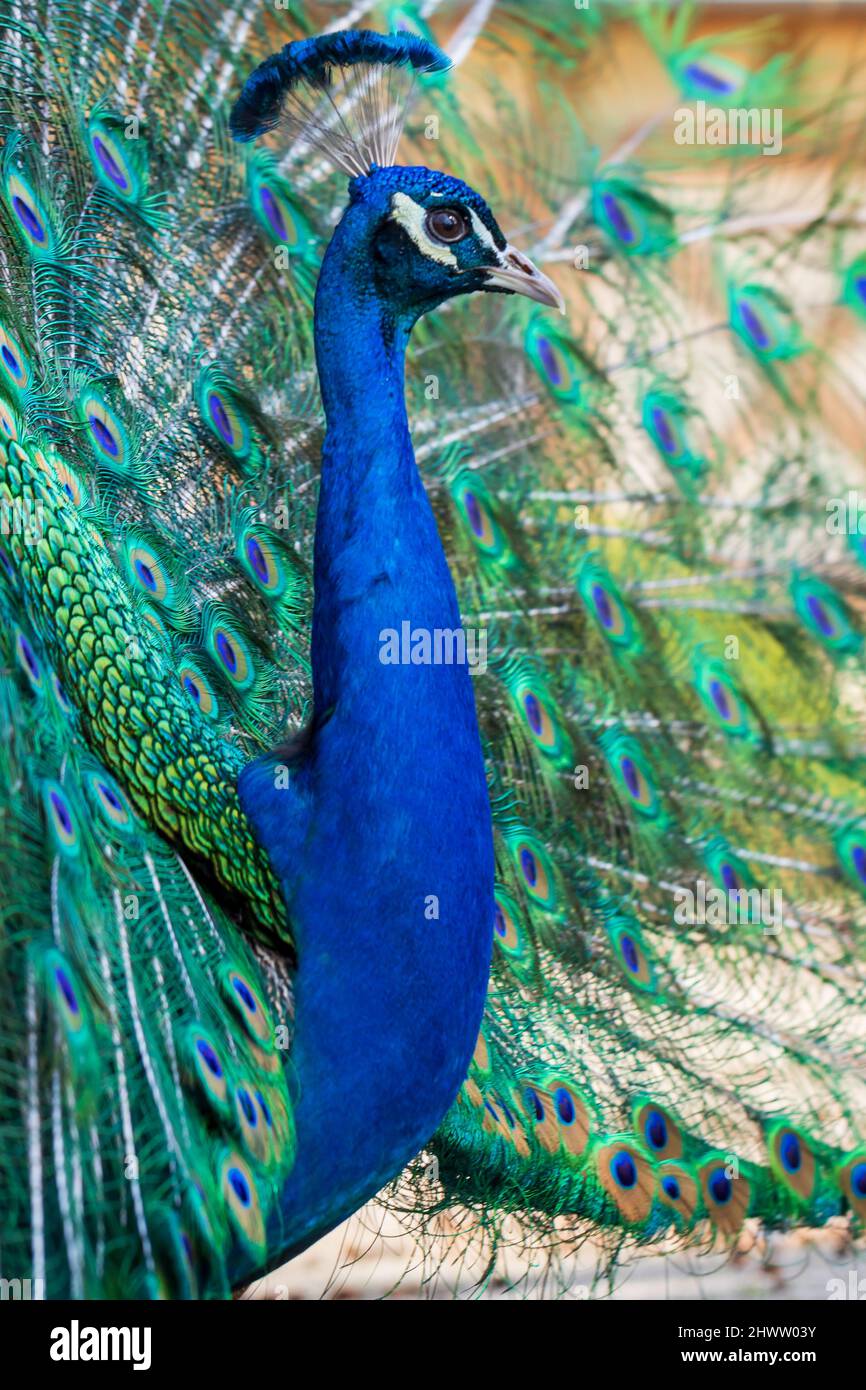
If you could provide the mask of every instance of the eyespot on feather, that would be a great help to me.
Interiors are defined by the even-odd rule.
[[[540,841],[532,832],[515,828],[505,835],[507,847],[514,863],[518,879],[532,904],[552,913],[557,907],[557,892],[555,872],[548,853]]]
[[[856,819],[842,826],[833,837],[833,845],[840,868],[848,881],[862,896],[866,897],[866,820]]]
[[[45,952],[42,962],[42,970],[50,1003],[57,1019],[60,1023],[68,1040],[79,1046],[87,1039],[89,1028],[89,1014],[82,988],[70,963],[59,951],[52,949]]]
[[[683,1149],[682,1135],[679,1126],[674,1118],[666,1108],[648,1098],[637,1102],[633,1112],[633,1125],[636,1135],[643,1146],[655,1161],[675,1159],[681,1157]]]
[[[133,205],[141,200],[146,192],[148,171],[146,142],[140,131],[134,140],[126,138],[127,118],[104,112],[92,116],[88,124],[86,139],[92,166],[101,187],[123,204]]]
[[[82,422],[86,439],[97,462],[119,472],[129,472],[131,460],[131,451],[128,435],[119,415],[95,388],[88,388],[81,393],[76,403],[77,413]]]
[[[265,1218],[260,1193],[251,1169],[248,1163],[237,1150],[224,1152],[219,1164],[220,1187],[234,1233],[247,1248],[258,1257],[263,1256],[266,1250]]]
[[[514,969],[520,971],[530,967],[534,958],[533,946],[526,928],[521,921],[517,907],[510,895],[502,887],[497,887],[494,892],[494,945],[507,959]]]
[[[268,1125],[263,1109],[256,1101],[254,1087],[242,1081],[235,1088],[233,1097],[235,1120],[246,1148],[251,1156],[262,1165],[267,1164],[271,1156],[271,1126]],[[266,1113],[270,1116],[269,1108]]]
[[[639,635],[632,616],[612,577],[591,553],[582,562],[577,575],[577,588],[585,607],[595,626],[607,641],[624,652],[629,651],[637,652],[640,648]]]
[[[649,993],[654,992],[656,988],[654,964],[637,922],[622,915],[617,915],[606,922],[606,929],[614,949],[617,960],[629,983],[638,990]]]
[[[771,1167],[776,1178],[801,1202],[808,1202],[814,1193],[817,1175],[817,1164],[811,1145],[802,1130],[786,1123],[779,1123],[770,1130],[767,1141]]]
[[[714,1226],[724,1235],[733,1236],[741,1229],[747,1215],[751,1199],[751,1187],[747,1178],[741,1173],[731,1173],[732,1156],[716,1153],[705,1157],[698,1166],[697,1174],[704,1206]]]
[[[224,994],[252,1039],[261,1047],[270,1053],[274,1047],[274,1032],[272,1020],[257,988],[246,973],[235,967],[227,966],[221,972],[220,978]]]
[[[860,1148],[846,1158],[836,1169],[836,1179],[852,1212],[859,1223],[866,1222],[866,1148]]]
[[[715,724],[727,734],[734,737],[751,737],[755,735],[754,723],[751,713],[730,674],[720,662],[708,659],[699,648],[695,658],[693,679],[695,688],[705,708]]]
[[[626,1222],[633,1225],[642,1224],[650,1214],[656,1191],[656,1176],[650,1162],[629,1136],[611,1136],[597,1144],[593,1156],[596,1176],[607,1195],[615,1204]]]
[[[697,1180],[687,1167],[675,1161],[664,1161],[659,1164],[657,1169],[658,1187],[657,1195],[662,1203],[673,1210],[686,1225],[691,1225],[699,1208],[700,1196]]]
[[[225,622],[217,620],[210,624],[207,634],[207,645],[210,656],[221,672],[232,685],[240,690],[248,689],[255,681],[255,668],[253,656],[247,642]]]
[[[270,598],[279,598],[285,590],[287,581],[285,569],[276,547],[265,531],[259,528],[244,528],[238,539],[236,554],[241,565],[256,587]]]
[[[140,539],[132,538],[123,548],[123,561],[130,580],[151,601],[170,608],[175,600],[175,589],[167,565],[154,546]]]
[[[132,809],[125,795],[112,777],[102,771],[87,773],[84,783],[90,799],[102,821],[112,829],[128,834],[136,827]]]
[[[0,381],[17,395],[25,393],[32,382],[32,368],[29,357],[17,336],[0,319]]]
[[[19,627],[15,634],[15,653],[17,664],[23,672],[34,691],[39,691],[43,688],[44,680],[44,668],[38,657],[28,636]]]
[[[220,717],[220,709],[213,686],[198,666],[187,658],[178,669],[178,681],[186,696],[205,718],[215,721]]]
[[[42,783],[42,797],[47,823],[56,847],[65,858],[73,860],[78,858],[81,848],[81,835],[76,815],[66,793],[58,782],[49,779]]]
[[[36,260],[50,259],[55,255],[57,248],[55,235],[47,209],[42,200],[23,173],[18,172],[8,174],[3,195],[12,214],[14,226],[31,256]]]
[[[582,395],[588,383],[590,374],[579,352],[567,335],[551,324],[547,316],[540,314],[532,316],[527,326],[524,342],[526,352],[531,362],[551,396],[560,403],[578,407],[582,402]]]
[[[662,802],[655,783],[654,774],[646,755],[637,740],[619,730],[611,730],[601,738],[600,745],[608,763],[614,782],[625,802],[645,820],[663,822]]]
[[[196,1095],[221,1117],[229,1114],[228,1083],[225,1067],[217,1042],[201,1025],[192,1025],[185,1033],[181,1054],[186,1060],[186,1073],[196,1089]]]

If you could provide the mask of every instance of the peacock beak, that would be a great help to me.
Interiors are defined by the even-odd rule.
[[[554,282],[547,276],[524,254],[509,244],[500,252],[500,262],[497,266],[486,268],[487,285],[523,295],[542,304],[558,308],[564,316],[566,309],[563,295]]]

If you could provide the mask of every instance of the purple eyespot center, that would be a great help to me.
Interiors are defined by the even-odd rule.
[[[539,336],[536,340],[538,355],[545,372],[552,385],[557,386],[561,385],[563,380],[562,374],[553,348],[547,337]]]
[[[135,570],[137,575],[145,587],[154,593],[157,588],[157,580],[151,567],[143,560],[137,559],[135,563]]]
[[[57,792],[52,791],[50,795],[50,800],[55,813],[56,818],[64,834],[70,836],[73,831],[73,827],[70,815],[64,800]]]
[[[542,708],[538,699],[533,693],[529,692],[524,696],[524,705],[529,724],[534,734],[538,736],[542,731],[543,723]]]
[[[638,770],[632,758],[628,756],[624,756],[620,762],[620,768],[627,788],[632,797],[638,798],[640,794],[640,780]]]
[[[88,419],[89,425],[94,438],[100,448],[114,458],[118,457],[119,449],[118,443],[110,429],[102,418],[94,414],[89,414]]]
[[[20,196],[16,195],[12,200],[15,213],[22,226],[31,238],[42,245],[46,239],[45,229],[33,208]]]
[[[824,602],[818,597],[814,595],[809,595],[806,600],[806,606],[810,615],[818,628],[825,636],[833,636],[835,632],[835,624]]]
[[[23,375],[21,366],[17,358],[8,345],[4,344],[0,350],[4,362],[9,371],[14,377],[19,378]]]
[[[464,502],[471,529],[476,536],[482,536],[484,528],[484,522],[482,513],[477,499],[474,493],[467,491],[464,495]]]
[[[624,934],[620,938],[620,943],[622,952],[627,968],[633,973],[638,973],[640,966],[640,962],[637,948],[634,941],[631,936]]]
[[[604,588],[599,584],[593,584],[591,594],[597,614],[603,626],[609,629],[613,626],[614,616],[610,600]]]
[[[286,223],[281,209],[272,191],[266,186],[262,186],[260,190],[260,203],[266,219],[275,236],[280,240],[285,241],[288,235]]]
[[[712,679],[709,684],[709,692],[714,705],[721,718],[726,721],[730,720],[732,712],[727,693],[722,683],[717,679]]]
[[[615,1180],[619,1186],[625,1189],[630,1189],[634,1187],[637,1181],[637,1169],[631,1154],[624,1150],[620,1150],[613,1157],[611,1161],[611,1171]]]
[[[624,208],[614,195],[607,193],[601,198],[604,210],[614,232],[619,239],[627,244],[633,243],[635,239],[635,234]]]
[[[736,88],[734,83],[709,69],[697,63],[689,63],[684,70],[686,77],[692,82],[708,91],[721,94],[733,92]]]
[[[723,1168],[717,1168],[710,1174],[707,1185],[710,1195],[717,1204],[724,1205],[731,1199],[733,1189],[731,1180]]]
[[[565,1088],[561,1087],[554,1092],[554,1101],[559,1119],[564,1125],[568,1126],[572,1124],[577,1116],[573,1098]]]
[[[216,647],[223,664],[230,673],[236,673],[238,664],[237,653],[231,640],[224,631],[218,630],[216,637]]]
[[[71,1013],[75,1014],[79,1014],[79,1007],[76,995],[72,985],[66,973],[61,966],[55,969],[55,980]]]
[[[528,848],[525,847],[520,850],[520,861],[522,872],[527,883],[533,888],[536,884],[538,875],[536,859],[534,855]]]
[[[257,1010],[257,1003],[251,991],[245,982],[238,977],[235,977],[232,982],[235,991],[248,1011],[254,1014]]]
[[[251,1200],[251,1194],[248,1182],[239,1169],[233,1167],[229,1171],[228,1176],[229,1182],[234,1192],[243,1207],[249,1207]]]
[[[221,1064],[213,1047],[204,1039],[197,1039],[197,1049],[208,1070],[218,1079],[222,1077],[223,1071]]]
[[[98,161],[106,176],[122,191],[128,191],[129,183],[116,159],[103,141],[98,135],[93,135],[92,145]]]
[[[256,537],[252,536],[247,540],[246,551],[251,568],[257,577],[264,583],[268,581],[269,577],[268,565],[262,548]]]
[[[747,332],[754,343],[760,349],[766,349],[770,343],[769,337],[759,317],[747,300],[741,300],[739,304],[740,315]]]
[[[231,447],[235,442],[235,436],[229,416],[222,399],[216,392],[211,392],[208,398],[208,407],[211,419],[218,433],[225,443]]]
[[[675,433],[666,411],[658,406],[653,406],[651,413],[652,422],[659,442],[666,453],[673,454],[677,451],[677,441]]]

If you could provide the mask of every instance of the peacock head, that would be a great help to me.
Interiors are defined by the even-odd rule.
[[[369,173],[354,178],[350,185],[350,205],[347,215],[355,245],[364,249],[357,261],[358,274],[369,278],[378,297],[388,302],[399,318],[413,321],[426,311],[455,296],[479,290],[521,295],[564,311],[564,302],[557,286],[524,255],[508,243],[483,197],[457,178],[419,166],[374,167]]]
[[[231,116],[231,130],[237,140],[247,141],[277,127],[287,132],[298,158],[314,152],[350,175],[349,206],[332,245],[332,253],[342,258],[360,293],[374,292],[405,324],[456,295],[480,290],[522,295],[564,311],[564,301],[556,285],[505,238],[483,196],[457,178],[419,166],[401,166],[393,162],[403,118],[417,75],[439,74],[450,66],[450,60],[433,43],[407,32],[386,36],[368,31],[342,31],[291,43],[251,73]]]

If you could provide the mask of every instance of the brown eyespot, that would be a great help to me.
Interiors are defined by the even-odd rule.
[[[445,207],[439,207],[429,210],[425,219],[425,228],[429,235],[437,241],[450,244],[459,241],[470,231],[468,221],[464,213],[458,209]]]

